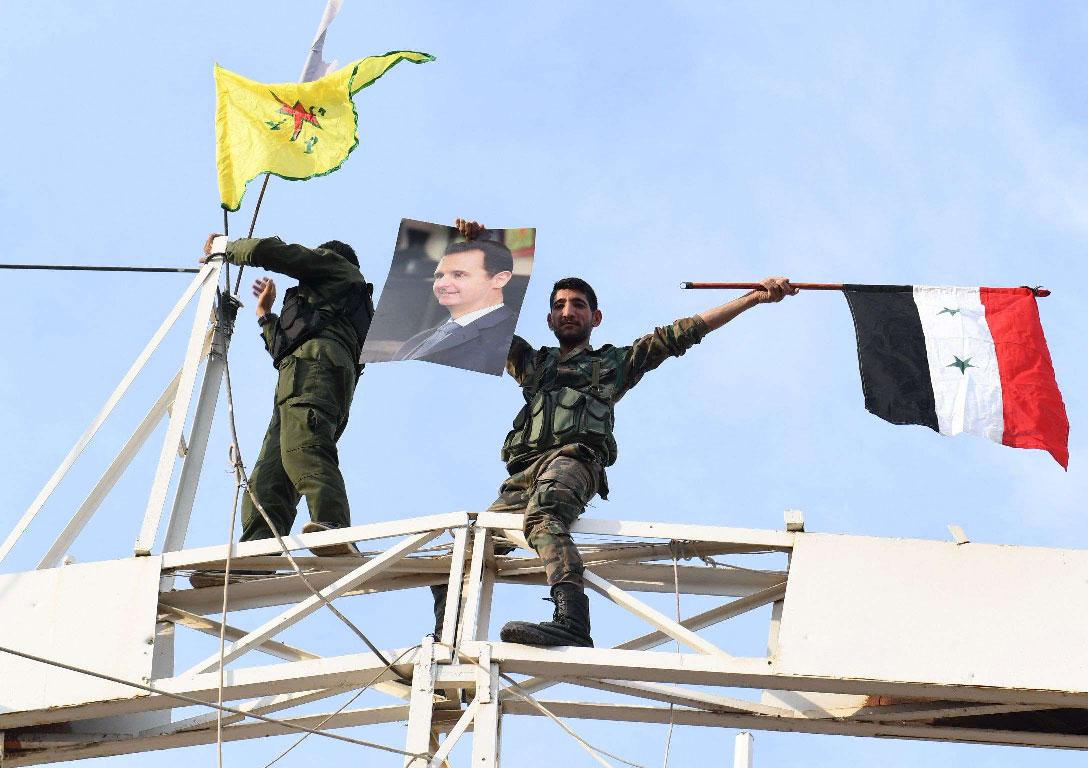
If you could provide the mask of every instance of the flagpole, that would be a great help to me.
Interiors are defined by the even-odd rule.
[[[327,30],[341,9],[342,0],[328,0],[299,78],[300,83],[316,79],[327,73],[329,66],[323,59],[323,47]],[[247,237],[253,237],[258,216],[271,174],[266,172],[253,215]],[[234,289],[234,294],[238,295],[244,264],[239,269]],[[224,228],[226,228],[226,209],[224,209]],[[229,288],[229,274],[226,282]]]
[[[760,283],[754,282],[695,282],[687,281],[680,284],[681,289],[734,289],[763,290],[764,286]],[[801,290],[841,291],[845,289],[845,284],[821,283],[803,283],[790,281],[791,286]],[[1040,286],[1018,286],[1031,291],[1035,297],[1046,297],[1050,295],[1051,291]],[[875,286],[857,285],[852,287],[863,291],[869,288],[887,290],[888,286]],[[911,286],[904,286],[903,290],[909,290]]]
[[[765,287],[759,282],[684,282],[679,286],[683,289],[738,289],[761,290]],[[844,284],[818,283],[797,283],[790,281],[793,287],[806,290],[843,290]]]
[[[223,236],[229,239],[229,212],[227,208],[223,206]],[[224,281],[225,287],[228,292],[230,291],[230,273],[229,271],[230,265],[229,261],[224,261]],[[234,293],[236,295],[238,290],[236,286]]]
[[[257,220],[261,207],[262,202],[270,179],[270,174],[266,173],[262,184],[252,218],[247,237],[252,238],[254,233]],[[240,265],[234,288],[234,294],[237,295],[239,291],[244,265]]]

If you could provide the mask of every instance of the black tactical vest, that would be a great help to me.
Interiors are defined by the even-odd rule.
[[[275,365],[308,340],[317,336],[322,330],[339,317],[348,317],[356,332],[359,348],[363,344],[374,314],[374,308],[372,299],[373,285],[365,282],[353,285],[320,303],[309,302],[299,294],[297,286],[287,290],[284,296],[281,313],[276,323],[271,343],[266,345]]]
[[[600,455],[603,467],[615,463],[618,450],[613,434],[614,420],[614,404],[620,391],[621,361],[610,345],[597,350],[583,352],[564,362],[559,362],[558,350],[547,348],[537,355],[535,370],[522,387],[526,404],[518,414],[503,446],[501,457],[508,464],[518,464],[532,456],[561,446],[577,443],[587,445]]]

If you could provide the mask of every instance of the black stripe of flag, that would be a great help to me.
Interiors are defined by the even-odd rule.
[[[927,359],[925,337],[911,286],[844,285],[844,292],[852,314],[858,346],[859,363],[866,410],[893,424],[920,424],[939,432],[933,388]]]

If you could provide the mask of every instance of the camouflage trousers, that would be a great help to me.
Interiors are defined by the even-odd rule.
[[[603,469],[595,453],[581,445],[563,446],[540,456],[527,466],[509,477],[500,488],[498,499],[489,507],[489,511],[506,512],[520,512],[524,514],[523,531],[527,541],[542,559],[549,586],[567,582],[583,587],[583,562],[570,534],[570,527],[584,511],[587,504],[597,492],[604,479]]]
[[[281,363],[273,413],[257,460],[250,477],[250,487],[281,536],[288,534],[296,516],[299,501],[305,496],[311,519],[332,527],[350,526],[350,512],[344,480],[339,468],[336,443],[346,427],[356,382],[354,362],[347,351],[331,340],[315,339],[305,343]],[[243,499],[242,518],[243,526],[242,541],[270,538],[274,535],[246,493]]]

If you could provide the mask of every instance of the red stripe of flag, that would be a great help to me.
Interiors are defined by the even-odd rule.
[[[1063,468],[1068,469],[1068,440],[1069,424],[1063,400],[1057,385],[1053,365],[1042,329],[1035,297],[1028,288],[984,288],[979,288],[981,301],[985,308],[987,322],[995,344],[1002,393],[1004,424],[1003,445],[1015,447],[1047,450]]]

